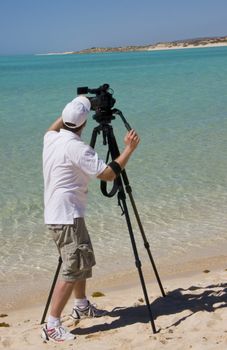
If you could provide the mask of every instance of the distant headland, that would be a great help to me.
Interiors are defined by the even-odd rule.
[[[94,47],[76,51],[52,53],[48,53],[47,55],[52,55],[75,54],[87,54],[100,53],[123,52],[149,51],[161,50],[193,48],[210,47],[227,46],[227,36],[223,36],[221,37],[210,37],[190,39],[184,40],[180,40],[169,42],[160,42],[153,44],[138,46],[132,46],[116,47]]]

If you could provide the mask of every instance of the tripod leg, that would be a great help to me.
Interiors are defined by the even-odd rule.
[[[151,253],[148,241],[147,241],[145,233],[138,213],[132,194],[132,190],[125,170],[123,170],[120,177],[118,181],[119,187],[124,183],[125,189],[127,193],[129,196],[138,225],[144,242],[144,245],[146,249],[156,277],[158,283],[162,294],[164,296],[166,296],[159,276],[154,260]],[[113,129],[109,126],[107,136],[108,134],[108,142],[109,148],[112,158],[113,159],[114,159],[120,154],[116,140],[116,139],[113,133]]]
[[[128,178],[126,173],[127,172],[123,171],[122,176],[126,191],[128,195],[134,212],[140,231],[144,242],[144,245],[146,249],[151,263],[156,277],[158,283],[163,297],[167,296],[166,295],[163,287],[153,258],[150,250],[150,246],[148,241],[147,241],[145,233],[139,216],[134,199],[132,193],[131,187],[129,184]]]
[[[131,241],[134,254],[135,258],[135,264],[137,268],[139,274],[141,285],[143,290],[144,296],[148,310],[150,320],[153,332],[154,333],[156,333],[156,330],[154,321],[148,296],[146,287],[142,271],[141,264],[139,257],[133,232],[128,210],[125,199],[125,194],[120,191],[119,191],[118,195],[119,201],[121,201],[125,216]]]
[[[122,178],[125,180],[127,177],[126,173],[123,171],[121,175],[116,179],[116,183],[118,187],[118,199],[119,203],[122,207],[124,212],[127,224],[130,237],[135,258],[135,264],[138,270],[139,275],[148,311],[152,328],[154,333],[156,333],[156,330],[154,321],[148,296],[145,283],[139,258],[135,240],[130,219],[126,203],[126,198],[123,185]],[[110,126],[108,121],[108,123],[104,123],[100,125],[99,131],[102,131],[108,141],[109,151],[113,160],[117,158],[120,154],[116,140],[113,131],[112,127]],[[125,187],[129,183],[125,181]],[[152,258],[152,262],[153,267],[155,266]],[[93,145],[96,142],[92,142]],[[105,196],[106,194],[102,191]],[[157,274],[157,270],[155,268],[156,272]],[[94,136],[91,138],[94,139]],[[148,242],[146,245],[147,246]]]
[[[137,222],[144,241],[144,245],[146,249],[152,265],[153,269],[163,297],[167,296],[166,295],[163,288],[158,272],[153,258],[150,250],[150,246],[146,238],[145,234],[140,218],[135,204],[134,199],[131,193],[129,193],[129,197],[132,205]]]
[[[61,257],[59,257],[59,260],[57,268],[55,274],[54,278],[49,294],[45,308],[43,314],[40,324],[43,324],[45,321],[46,316],[51,300],[55,286],[56,283],[58,278],[59,272],[61,267],[62,261]]]

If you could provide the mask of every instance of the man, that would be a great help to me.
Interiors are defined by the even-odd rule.
[[[75,299],[71,317],[76,320],[85,317],[101,317],[105,312],[96,308],[86,298],[86,279],[92,276],[92,268],[95,264],[95,258],[90,238],[85,225],[84,218],[86,206],[87,188],[89,180],[94,177],[106,181],[113,181],[125,166],[131,155],[136,148],[140,140],[136,132],[132,130],[124,137],[125,147],[119,157],[108,165],[100,159],[94,149],[84,143],[81,139],[81,135],[86,123],[87,117],[91,107],[89,99],[80,95],[66,105],[60,117],[50,127],[44,137],[43,158],[45,221],[52,233],[62,259],[62,279],[59,279],[55,287],[48,321],[42,331],[42,338],[58,342],[75,339],[74,335],[61,325],[61,314],[73,291]]]

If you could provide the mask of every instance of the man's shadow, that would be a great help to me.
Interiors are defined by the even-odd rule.
[[[193,286],[187,289],[180,288],[169,292],[165,297],[160,297],[152,302],[151,307],[153,318],[157,319],[159,316],[177,314],[189,309],[191,314],[179,318],[175,323],[167,325],[166,328],[170,328],[172,326],[176,326],[192,315],[200,311],[214,312],[216,310],[222,308],[227,307],[227,283],[221,283],[223,284],[209,285],[205,287]],[[83,328],[79,327],[74,329],[72,332],[73,334],[82,335],[92,334],[101,331],[107,331],[116,329],[139,323],[150,323],[147,305],[140,305],[142,306],[128,307],[117,307],[107,314],[111,318],[115,318],[112,322],[99,324]]]

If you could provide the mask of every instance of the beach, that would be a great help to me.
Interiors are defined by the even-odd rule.
[[[1,236],[0,257],[0,324],[0,348],[25,350],[54,348],[65,349],[159,349],[227,349],[226,317],[227,233],[226,227],[227,169],[226,149],[227,107],[226,99],[227,47],[182,48],[182,50],[157,50],[142,52],[113,52],[78,55],[73,54],[38,56],[31,55],[0,57],[2,104],[0,123],[4,132],[0,140],[1,151],[0,160],[2,167],[0,174],[0,232]],[[40,338],[41,328],[40,322],[58,260],[56,248],[43,222],[42,142],[44,132],[61,112],[64,105],[75,96],[77,86],[97,87],[107,81],[115,91],[116,107],[122,110],[127,120],[141,135],[141,143],[133,159],[126,167],[136,204],[166,295],[163,297],[146,254],[128,197],[127,200],[157,333],[153,334],[139,277],[135,265],[126,223],[116,198],[105,198],[101,192],[97,181],[90,183],[86,223],[93,242],[97,263],[94,269],[94,277],[88,282],[88,297],[100,307],[108,310],[110,314],[99,319],[86,319],[75,325],[71,324],[68,316],[71,310],[71,301],[66,305],[64,321],[77,336],[76,341],[65,344],[44,344]],[[126,131],[120,120],[116,118],[112,123],[120,148]],[[90,116],[83,139],[89,144],[93,127],[98,125]],[[106,151],[101,138],[97,142],[98,153],[105,159]],[[93,292],[102,292],[102,297],[92,297]]]
[[[69,327],[76,336],[76,340],[60,344],[46,343],[40,338],[41,328],[40,322],[43,312],[45,303],[44,296],[33,301],[33,305],[25,305],[9,310],[2,308],[0,322],[6,324],[0,328],[0,348],[5,349],[61,349],[79,349],[84,350],[88,348],[108,350],[114,350],[120,348],[124,350],[135,349],[217,349],[224,350],[227,346],[227,325],[226,294],[227,256],[220,256],[207,259],[198,259],[190,263],[174,266],[163,267],[160,271],[162,283],[166,296],[163,297],[156,281],[148,265],[144,270],[144,276],[147,281],[146,286],[153,316],[156,332],[153,331],[143,293],[136,271],[132,271],[127,277],[123,275],[115,276],[106,281],[95,283],[95,281],[90,283],[88,291],[91,294],[95,292],[100,292],[104,295],[100,297],[90,297],[91,301],[110,312],[106,316],[96,319],[83,319],[77,325],[73,324],[69,317],[72,301],[70,300],[63,313],[63,324]]]

